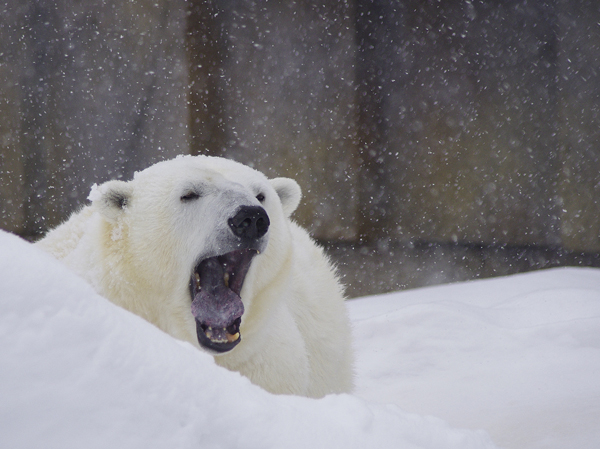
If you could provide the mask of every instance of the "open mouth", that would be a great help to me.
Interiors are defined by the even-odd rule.
[[[234,348],[241,340],[240,329],[241,319],[244,308],[240,295],[244,280],[250,266],[252,258],[259,252],[253,249],[243,249],[234,251],[223,255],[209,258],[202,260],[196,267],[190,281],[190,288],[192,299],[191,311],[195,318],[198,342],[205,348],[218,352],[227,352]]]

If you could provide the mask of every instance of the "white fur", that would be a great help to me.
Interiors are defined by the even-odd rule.
[[[352,388],[352,363],[351,334],[341,287],[328,260],[303,229],[294,224],[289,217],[298,205],[301,193],[295,181],[284,178],[269,180],[262,174],[246,166],[221,158],[182,156],[170,161],[161,162],[135,175],[131,182],[111,181],[93,188],[89,198],[92,202],[46,236],[38,245],[63,261],[91,283],[98,292],[117,304],[139,315],[176,338],[188,341],[199,348],[188,285],[193,268],[200,258],[217,255],[228,238],[227,218],[241,205],[259,205],[257,194],[266,196],[262,204],[269,216],[268,244],[265,251],[254,258],[240,295],[245,308],[241,326],[242,342],[230,352],[214,356],[218,364],[247,376],[254,383],[272,392],[320,397],[329,393],[349,392]],[[201,199],[191,202],[181,202],[180,197],[190,191],[201,193]]]

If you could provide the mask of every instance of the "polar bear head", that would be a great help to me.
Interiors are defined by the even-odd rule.
[[[136,174],[132,181],[110,181],[93,188],[90,197],[92,207],[102,218],[100,229],[100,278],[95,282],[103,294],[118,304],[147,319],[174,336],[192,342],[213,353],[222,353],[232,350],[241,340],[245,331],[252,332],[252,309],[263,308],[257,293],[278,280],[281,271],[288,261],[291,246],[288,219],[300,201],[301,192],[297,182],[286,178],[267,179],[263,174],[246,166],[226,159],[203,156],[182,156],[172,160],[158,163]]]

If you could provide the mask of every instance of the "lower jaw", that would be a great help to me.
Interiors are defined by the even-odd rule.
[[[221,342],[216,342],[210,339],[206,334],[200,323],[196,319],[196,328],[197,340],[201,347],[211,352],[221,354],[226,353],[230,351],[238,345],[241,341],[241,335],[237,332],[238,338],[233,341]]]

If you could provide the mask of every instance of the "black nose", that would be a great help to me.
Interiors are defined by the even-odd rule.
[[[250,239],[257,239],[262,237],[267,233],[270,223],[269,217],[264,209],[258,206],[241,206],[238,210],[235,216],[229,219],[228,223],[234,234],[239,237]]]

